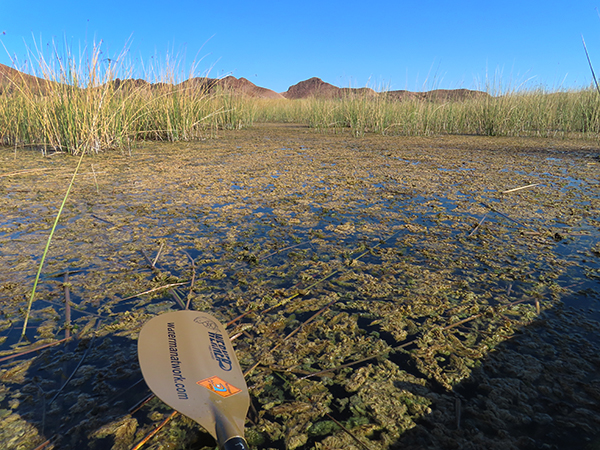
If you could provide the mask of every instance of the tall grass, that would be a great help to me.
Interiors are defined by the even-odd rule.
[[[48,56],[38,52],[32,59],[36,67],[19,67],[21,74],[11,78],[0,97],[0,144],[15,146],[33,146],[45,150],[61,150],[77,154],[81,152],[96,152],[108,149],[127,149],[134,141],[145,139],[174,141],[195,139],[213,133],[220,128],[238,128],[252,124],[252,116],[239,109],[243,106],[229,92],[209,93],[202,79],[196,78],[189,82],[179,79],[168,63],[153,85],[142,80],[123,82],[116,75],[130,78],[133,71],[123,63],[122,55],[112,60],[104,59],[100,46],[95,46],[85,58],[75,58],[68,49],[62,55],[55,51]],[[38,83],[23,72],[31,72],[44,81]],[[189,74],[184,78],[193,78],[193,74]]]
[[[320,130],[349,130],[356,135],[371,133],[406,135],[463,134],[495,136],[525,136],[566,137],[574,135],[595,138],[600,136],[600,95],[593,88],[567,91],[550,91],[537,88],[521,91],[512,91],[496,94],[493,89],[488,89],[489,95],[462,100],[434,100],[412,99],[399,101],[382,94],[375,96],[349,95],[338,99],[268,100],[247,99],[246,103],[253,103],[257,111],[254,119],[258,122],[294,122],[303,123]]]
[[[310,98],[299,100],[248,98],[225,90],[208,92],[206,82],[190,73],[182,75],[168,59],[163,66],[151,69],[152,84],[142,80],[133,80],[133,68],[125,62],[124,53],[111,60],[105,58],[99,46],[94,46],[86,57],[75,58],[68,49],[60,53],[55,50],[48,56],[37,50],[30,59],[36,66],[16,67],[23,72],[31,72],[44,80],[38,84],[22,73],[0,89],[0,145],[39,147],[43,150],[63,150],[74,154],[112,149],[127,150],[134,141],[150,139],[170,141],[191,140],[213,134],[220,129],[237,129],[250,126],[255,122],[289,122],[302,123],[319,130],[349,130],[358,136],[368,133],[407,135],[468,134],[495,136],[600,136],[600,94],[592,89],[550,91],[540,88],[521,90],[506,90],[492,86],[486,86],[488,94],[459,101],[430,98],[399,100],[384,94],[372,95],[349,94],[337,99]]]

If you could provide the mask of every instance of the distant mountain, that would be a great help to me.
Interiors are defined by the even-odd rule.
[[[423,92],[416,92],[401,90],[382,92],[381,95],[385,95],[392,99],[403,101],[406,100],[418,100],[443,102],[452,101],[462,101],[474,98],[481,98],[492,97],[487,92],[475,90],[463,89],[454,89],[452,90],[440,89]]]
[[[20,86],[24,84],[28,86],[28,90],[36,94],[41,93],[45,93],[49,87],[53,82],[27,74],[5,65],[0,64],[0,94],[13,92]]]
[[[290,87],[286,92],[282,93],[283,97],[290,99],[296,99],[313,97],[320,98],[341,98],[352,94],[374,96],[378,93],[369,88],[340,88],[325,82],[319,78],[314,77],[298,83]]]
[[[330,98],[339,97],[340,88],[323,81],[320,78],[314,77],[300,82],[288,88],[286,92],[282,93],[282,96],[288,99],[297,99],[313,97],[326,98]]]
[[[350,96],[366,96],[370,97],[385,96],[390,99],[401,101],[412,100],[435,101],[460,101],[472,98],[490,97],[488,93],[475,90],[462,89],[448,90],[440,89],[424,92],[414,92],[403,90],[390,91],[378,93],[370,88],[340,88],[315,77],[300,82],[290,87],[286,92],[278,93],[272,90],[258,86],[246,79],[228,76],[224,78],[216,78],[194,77],[180,83],[175,87],[186,89],[201,89],[207,92],[228,91],[255,98],[282,99],[323,98],[327,99],[342,98]],[[13,92],[23,83],[28,86],[28,90],[35,94],[44,94],[55,82],[42,79],[19,71],[0,63],[0,94]],[[122,80],[118,78],[110,82],[115,89],[124,89],[128,90],[147,89],[152,90],[172,86],[167,83],[151,83],[142,79],[128,79]]]
[[[283,98],[282,95],[269,89],[257,86],[245,78],[236,78],[231,75],[221,79],[198,77],[191,78],[175,85],[177,88],[186,89],[196,89],[211,93],[219,91],[227,91],[244,95],[255,98]],[[152,89],[156,89],[173,86],[167,83],[150,83],[142,79],[128,79],[122,80],[118,78],[112,82],[115,89]]]
[[[488,93],[482,91],[463,89],[448,90],[440,89],[424,92],[415,92],[404,90],[387,91],[378,93],[369,88],[340,88],[325,82],[315,76],[290,87],[286,92],[282,93],[283,97],[288,99],[315,98],[342,98],[352,95],[360,96],[365,95],[374,97],[379,95],[386,96],[390,99],[401,101],[414,100],[437,101],[462,101],[470,98],[489,97]]]
[[[257,86],[245,78],[240,78],[238,79],[232,76],[228,76],[220,79],[206,78],[192,78],[181,83],[177,86],[185,87],[194,86],[206,87],[211,92],[221,89],[246,95],[250,97],[259,98],[263,98],[280,99],[284,97],[281,94],[269,89]]]

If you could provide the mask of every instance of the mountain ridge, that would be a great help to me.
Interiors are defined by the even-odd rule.
[[[462,88],[458,89],[437,89],[421,92],[417,92],[405,90],[396,90],[377,92],[368,87],[356,88],[341,88],[326,82],[316,76],[299,82],[289,87],[287,91],[279,93],[267,88],[258,86],[247,79],[242,77],[238,78],[230,75],[223,78],[193,77],[174,85],[161,82],[151,83],[143,79],[130,78],[122,80],[118,78],[110,81],[115,89],[156,89],[170,85],[187,89],[199,88],[211,93],[220,89],[254,98],[279,99],[286,99],[291,100],[308,98],[333,99],[360,96],[374,97],[385,96],[388,100],[403,101],[412,100],[435,101],[461,101],[471,98],[491,97],[487,92]],[[30,75],[0,63],[0,94],[15,92],[22,83],[26,84],[31,92],[35,94],[44,94],[56,82]]]

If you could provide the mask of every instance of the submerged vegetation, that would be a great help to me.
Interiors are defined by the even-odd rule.
[[[468,134],[492,136],[598,137],[600,133],[600,94],[592,88],[568,91],[549,91],[544,89],[516,90],[487,86],[487,94],[460,99],[445,98],[424,100],[417,97],[401,100],[385,93],[374,95],[358,91],[336,99],[315,97],[295,100],[254,98],[225,89],[217,90],[211,89],[191,72],[184,76],[178,73],[178,64],[167,59],[163,68],[153,68],[146,74],[154,83],[134,79],[122,56],[112,59],[104,58],[100,47],[94,47],[88,58],[76,58],[67,50],[64,56],[55,51],[48,58],[40,53],[32,59],[39,67],[21,67],[0,84],[0,144],[17,147],[36,147],[45,150],[60,150],[74,153],[115,149],[128,152],[133,142],[142,140],[187,141],[213,135],[218,129],[247,127],[256,122],[301,123],[320,130],[350,130],[356,135],[371,133],[403,135]],[[23,72],[34,73],[38,78],[27,75]]]
[[[148,440],[142,448],[215,449],[214,440],[198,426],[155,399],[143,404],[149,393],[137,364],[136,344],[140,328],[154,315],[184,307],[210,312],[229,328],[254,404],[245,427],[251,447],[258,449],[316,449],[579,448],[599,442],[600,337],[598,151],[595,141],[467,136],[404,137],[369,135],[357,140],[344,133],[317,133],[305,127],[258,125],[251,129],[219,132],[219,138],[183,144],[146,143],[122,158],[108,152],[84,160],[51,247],[27,329],[28,342],[19,342],[26,302],[37,270],[31,255],[40,255],[61,196],[79,158],[58,154],[47,159],[28,151],[15,158],[12,149],[0,149],[3,170],[0,187],[0,261],[5,269],[0,286],[0,440],[6,449],[132,448]]]

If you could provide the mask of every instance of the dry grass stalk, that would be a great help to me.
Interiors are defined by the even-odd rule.
[[[178,304],[181,308],[182,309],[186,309],[182,299],[179,294],[175,290],[170,287],[168,288],[169,292],[173,298]],[[152,269],[154,273],[156,273],[160,274],[160,271],[154,264],[143,250],[140,251]],[[179,283],[182,284],[186,284],[184,283]]]
[[[190,260],[190,264],[192,275],[192,277],[185,307],[186,310],[189,309],[190,304],[193,296],[193,291],[195,283],[196,273],[196,266],[194,260],[189,254],[189,253],[184,250],[182,250]]]
[[[63,390],[68,384],[73,377],[79,369],[83,362],[87,356],[95,341],[96,334],[95,332],[89,345],[82,356],[79,362],[71,374],[64,383],[58,390],[57,392],[47,405],[44,407],[50,407]],[[96,326],[96,330],[98,329],[102,321],[98,321]]]
[[[371,450],[372,449],[368,446],[357,437],[341,423],[332,416],[329,413],[325,412],[325,415],[337,425],[347,434],[358,444],[363,448],[367,450]]]
[[[179,414],[177,411],[174,411],[166,418],[155,428],[149,433],[138,443],[131,450],[139,450],[166,425],[174,418]]]
[[[296,328],[282,339],[281,339],[279,343],[272,347],[265,353],[262,356],[255,364],[244,372],[244,377],[249,376],[253,372],[256,367],[258,367],[264,358],[280,347],[303,328],[303,327],[307,325],[322,314],[331,306],[338,301],[337,299],[331,301]]]
[[[515,192],[524,189],[535,187],[540,185],[540,183],[533,183],[535,184],[530,184],[528,185],[515,188],[503,191],[502,190],[502,194],[505,194]]]
[[[129,410],[129,414],[132,415],[136,413],[138,411],[147,403],[151,400],[156,397],[155,394],[151,393],[130,408]],[[143,378],[142,380],[139,381],[143,381]]]
[[[138,297],[155,292],[166,289],[169,289],[173,287],[183,285],[188,283],[185,282],[181,282],[177,283],[174,283],[162,286],[145,291],[122,299],[123,301]]]
[[[42,450],[52,443],[56,436],[53,436],[53,437],[47,440],[33,449],[34,450]]]
[[[90,215],[93,219],[94,218],[111,226],[111,227],[115,227],[117,226],[113,223],[107,220],[97,216],[97,215],[92,214]]]
[[[163,249],[165,245],[164,242],[162,242],[158,251],[151,265],[152,268],[156,268],[156,265]]]
[[[44,349],[67,341],[73,338],[73,336],[61,339],[57,341],[42,345],[26,351],[20,352],[1,358],[0,357],[0,362],[2,362],[22,356],[35,352],[39,351]]]
[[[43,171],[54,170],[51,168],[41,168],[37,169],[31,169],[23,170],[15,172],[0,174],[0,177],[6,177],[20,175],[30,174]]]
[[[261,261],[267,259],[284,251],[290,250],[310,243],[310,241],[306,241],[308,242],[304,242],[293,245],[283,248],[264,256],[258,259]]]
[[[69,273],[67,268],[64,276],[64,280],[63,287],[64,285],[65,303],[65,338],[70,338],[71,318],[71,309],[70,294]]]
[[[96,189],[97,194],[99,194],[99,189],[96,174],[93,163],[92,165],[91,163],[92,174],[93,172],[94,181]]]
[[[482,218],[477,225],[468,236],[469,237],[471,237],[479,228],[483,223],[487,217],[487,212]]]
[[[458,430],[460,430],[461,426],[461,409],[462,403],[460,398],[456,396],[455,401],[455,408],[456,428]]]
[[[530,227],[510,217],[505,214],[486,204],[482,202],[480,202],[481,205],[509,220],[525,228],[529,228]]]

